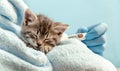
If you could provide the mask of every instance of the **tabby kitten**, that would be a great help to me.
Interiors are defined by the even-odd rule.
[[[31,47],[37,50],[39,50],[45,53],[47,53],[49,51],[55,46],[59,44],[61,39],[62,35],[67,28],[68,26],[67,24],[63,24],[59,22],[54,22],[50,19],[47,17],[43,15],[36,15],[33,13],[28,9],[29,10],[26,10],[23,23],[21,31],[21,37],[23,41],[27,44],[27,46]]]

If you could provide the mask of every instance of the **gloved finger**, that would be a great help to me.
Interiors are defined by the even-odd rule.
[[[88,27],[87,27],[89,31],[94,28],[102,24],[103,23],[100,23],[92,25]]]
[[[105,50],[105,45],[100,45],[92,47],[87,47],[94,52],[94,53],[102,55],[104,50]]]
[[[88,28],[92,30],[90,30],[88,31],[86,36],[86,40],[89,40],[94,39],[101,36],[102,35],[107,31],[107,25],[104,23],[91,27]]]
[[[103,45],[105,42],[106,38],[103,34],[102,36],[91,40],[83,40],[82,42],[86,44],[88,46],[92,46]]]
[[[88,28],[86,27],[82,27],[84,28],[79,28],[77,31],[77,33],[84,33],[88,32]]]
[[[103,52],[101,53],[94,52],[94,53],[99,55],[102,56],[103,56]]]
[[[101,24],[100,22],[99,24],[91,25],[93,26],[79,28],[77,31],[77,33],[84,33],[89,31],[97,26]]]

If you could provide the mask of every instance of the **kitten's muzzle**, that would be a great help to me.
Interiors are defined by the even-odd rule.
[[[39,47],[42,46],[42,43],[37,43],[38,48]]]

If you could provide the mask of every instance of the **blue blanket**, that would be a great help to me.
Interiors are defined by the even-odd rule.
[[[95,54],[84,45],[83,43],[76,39],[69,39],[62,42],[61,45],[57,46],[51,51],[46,55],[43,53],[39,51],[34,50],[31,48],[27,47],[24,43],[19,37],[19,35],[21,28],[20,28],[21,26],[25,10],[28,8],[26,4],[21,0],[0,0],[0,71],[116,71],[116,69],[112,63],[100,56]]]

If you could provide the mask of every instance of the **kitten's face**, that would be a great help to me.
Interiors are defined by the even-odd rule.
[[[28,9],[25,13],[25,17],[22,27],[21,34],[22,38],[26,44],[27,44],[33,48],[37,50],[45,51],[46,52],[50,50],[51,48],[60,43],[61,38],[62,34],[66,29],[68,26],[69,25],[58,23],[60,22],[54,22],[48,18],[42,15],[37,15],[37,16],[34,14],[29,10]],[[47,49],[47,51],[44,50]]]

